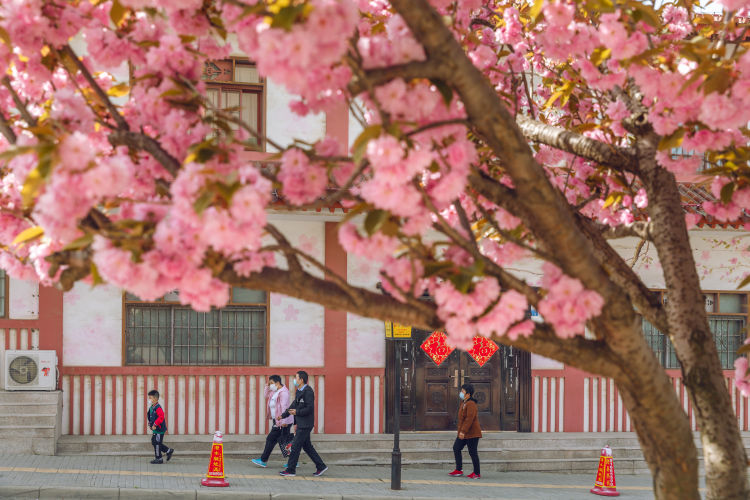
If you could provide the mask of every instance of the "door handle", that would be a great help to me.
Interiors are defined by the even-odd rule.
[[[461,369],[461,385],[463,385],[465,381],[464,370],[465,369]]]
[[[452,378],[454,382],[454,388],[457,388],[458,386],[458,374],[459,370],[457,369],[454,371],[454,375],[450,376],[450,378]]]

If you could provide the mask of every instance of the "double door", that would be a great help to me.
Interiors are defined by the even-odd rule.
[[[412,339],[387,342],[386,399],[386,428],[392,430],[394,373],[400,356],[401,377],[401,398],[399,410],[401,430],[456,430],[460,388],[465,382],[474,386],[480,424],[483,430],[530,431],[530,354],[508,346],[499,345],[500,349],[481,367],[469,354],[455,349],[438,367],[420,348],[421,344],[432,332],[413,330]]]

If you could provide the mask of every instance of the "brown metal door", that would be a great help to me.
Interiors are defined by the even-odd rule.
[[[530,432],[530,388],[531,384],[530,361],[530,354],[519,349],[501,344],[500,349],[496,355],[502,364],[500,372],[501,376],[500,384],[501,388],[501,430]]]
[[[460,373],[461,353],[457,351],[452,352],[450,356],[438,366],[420,349],[418,348],[416,372],[416,430],[455,430],[458,405],[458,398]]]

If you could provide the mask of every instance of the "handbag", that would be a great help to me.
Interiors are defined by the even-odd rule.
[[[287,427],[282,427],[281,435],[278,440],[278,445],[281,453],[284,458],[286,458],[290,455],[292,442],[294,438],[294,434],[290,432],[290,426],[285,426]]]

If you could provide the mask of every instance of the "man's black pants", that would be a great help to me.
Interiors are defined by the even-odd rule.
[[[462,451],[464,447],[468,445],[468,449],[472,462],[473,468],[473,472],[479,475],[480,473],[480,464],[477,450],[479,438],[462,439],[456,438],[453,447],[456,465],[456,470],[462,471]]]
[[[289,426],[284,427],[280,427],[274,426],[268,434],[266,440],[265,447],[260,459],[264,462],[267,462],[271,454],[274,447],[279,441],[283,437],[289,434]]]
[[[322,470],[326,468],[324,463],[311,443],[310,435],[312,428],[306,429],[297,428],[292,445],[291,451],[288,460],[287,470],[292,473],[296,472],[296,468],[301,450],[304,450],[316,466],[316,470]]]
[[[166,452],[169,451],[169,447],[163,444],[164,434],[154,433],[152,436],[151,442],[154,448],[155,456],[158,459],[162,457],[162,452]]]

